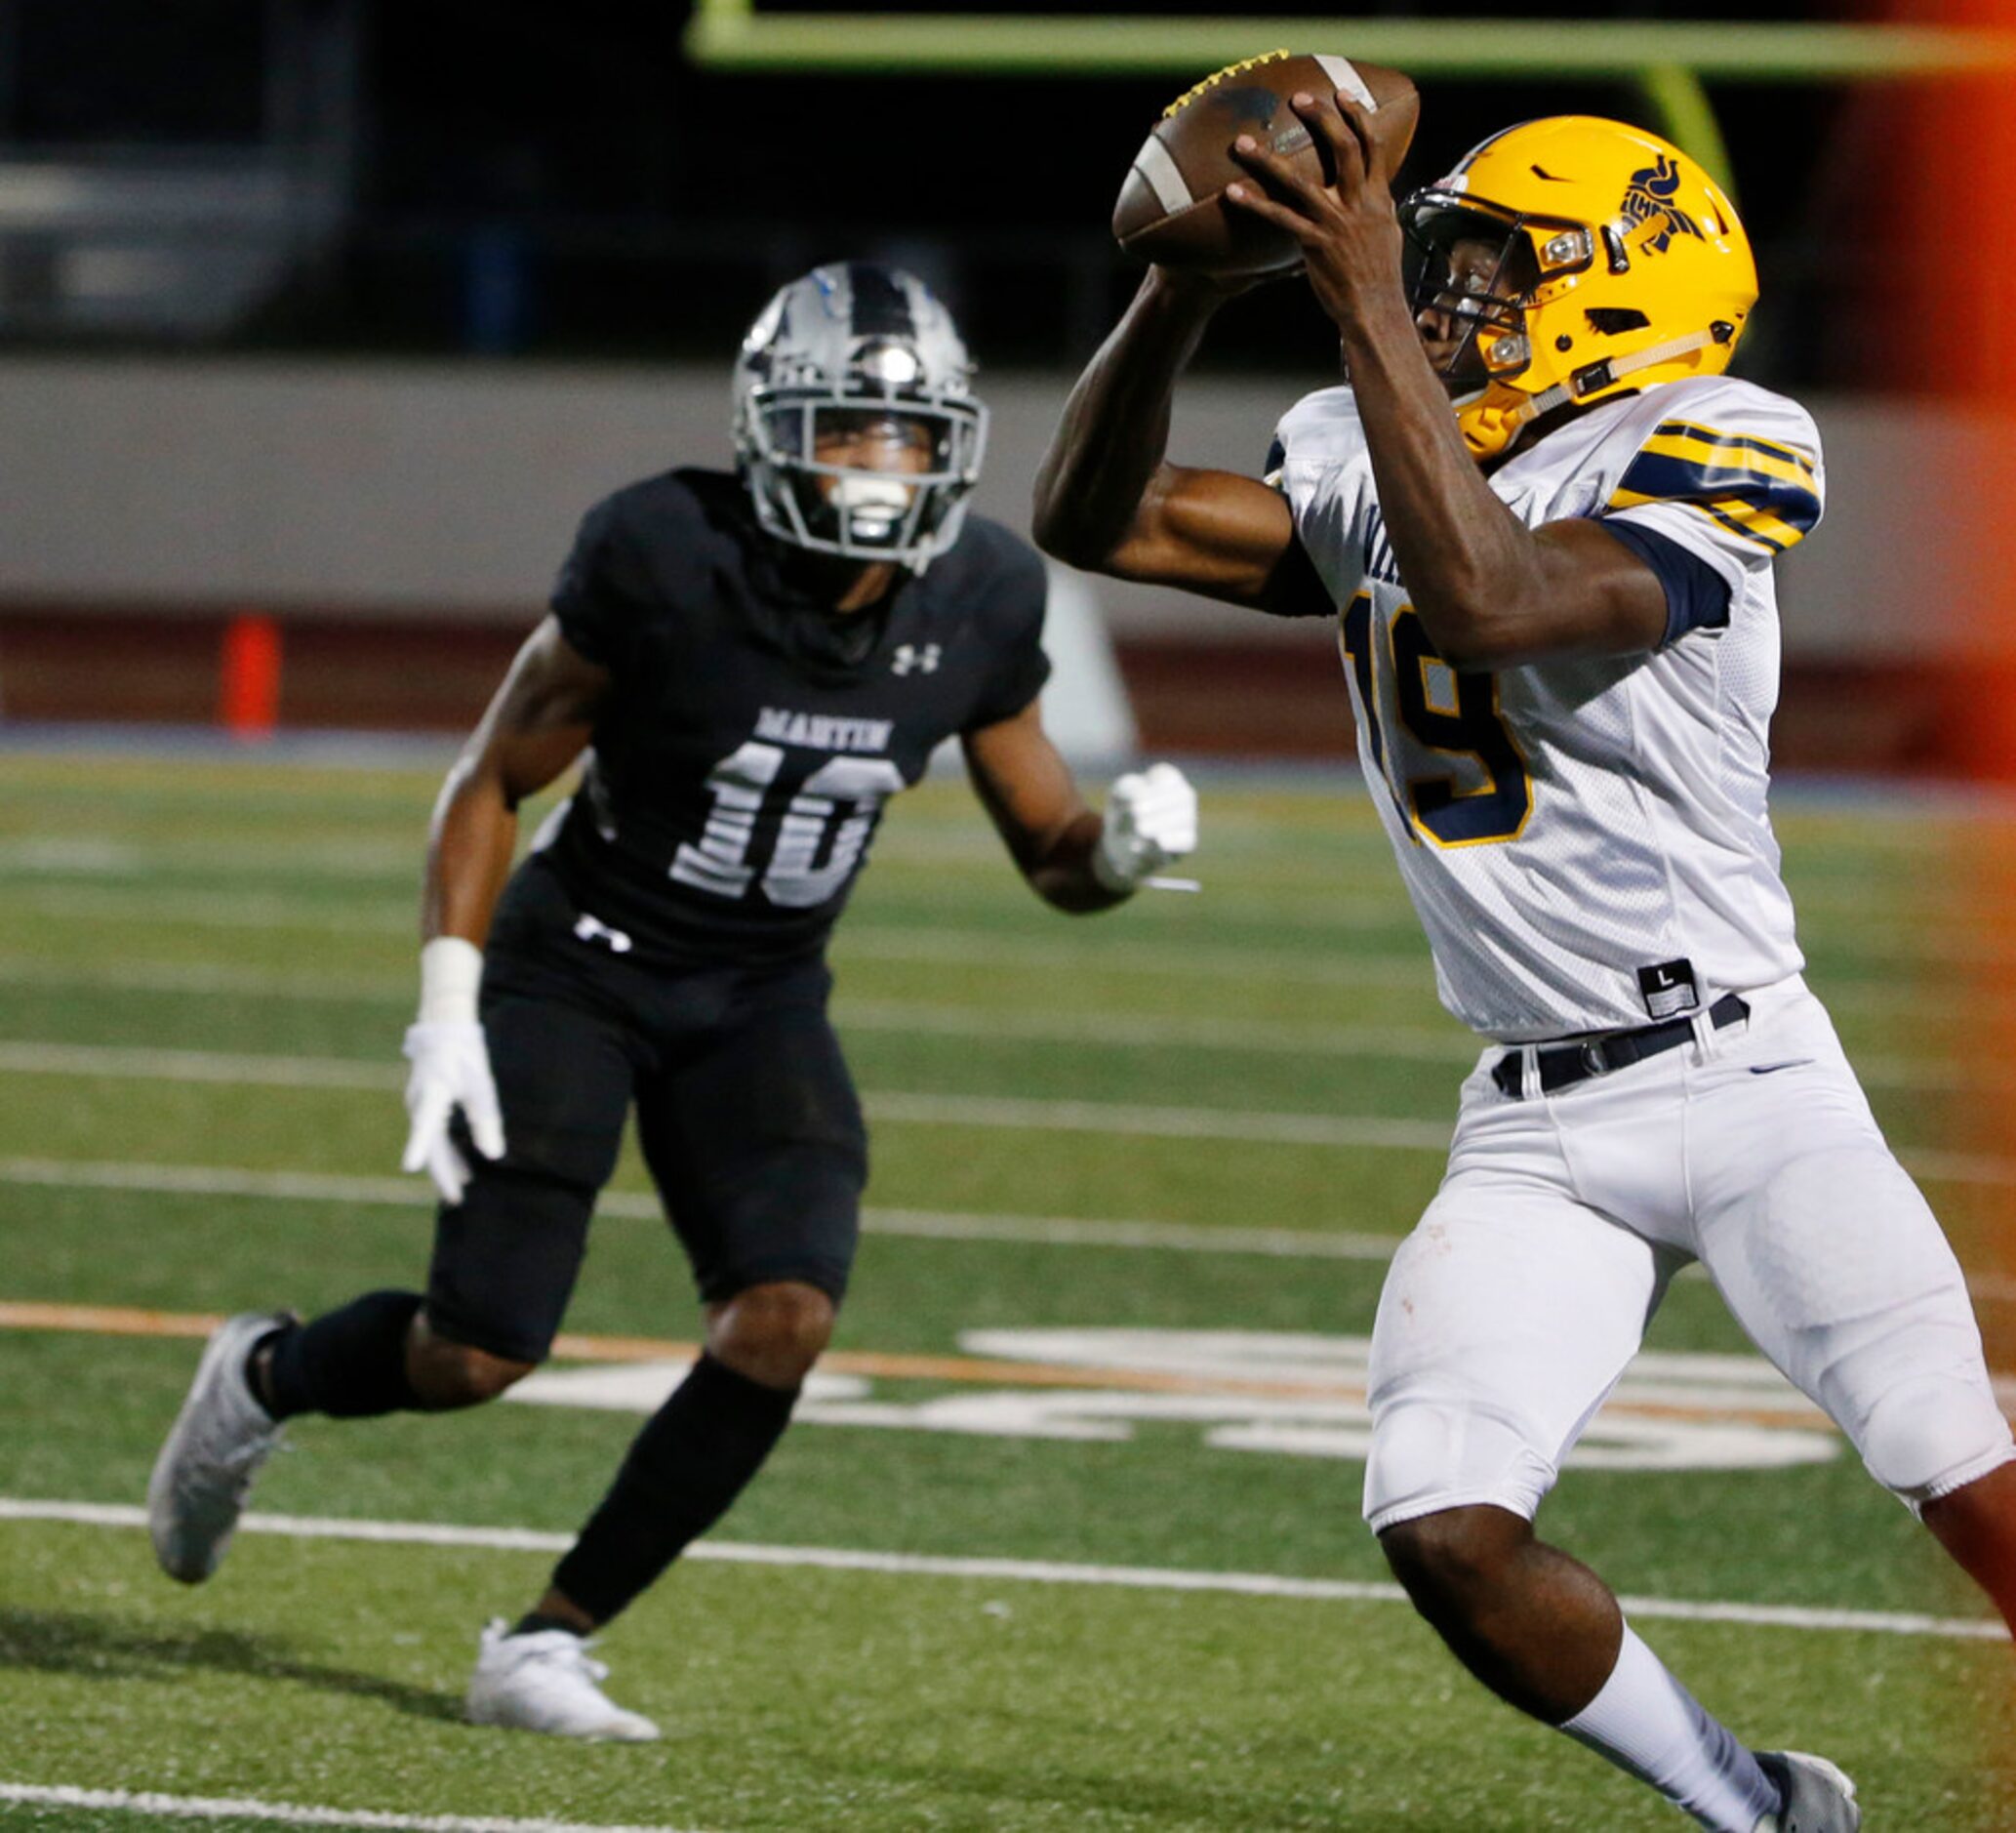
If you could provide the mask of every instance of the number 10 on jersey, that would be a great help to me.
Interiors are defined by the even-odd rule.
[[[1373,596],[1360,591],[1342,611],[1341,643],[1355,681],[1372,755],[1411,831],[1442,847],[1502,842],[1517,836],[1532,811],[1532,790],[1523,755],[1499,713],[1497,677],[1488,673],[1459,673],[1441,661],[1412,605],[1401,605],[1382,631],[1373,629]],[[1484,779],[1481,787],[1460,790],[1453,769],[1435,769],[1434,758],[1472,757]],[[1390,746],[1381,722],[1381,681],[1391,681],[1399,729]],[[1431,689],[1431,665],[1445,687],[1441,705]]]
[[[885,758],[831,757],[811,773],[795,791],[777,785],[786,754],[781,747],[751,740],[713,767],[706,785],[712,804],[701,842],[680,844],[669,871],[673,880],[731,900],[746,896],[757,874],[747,858],[767,798],[785,802],[769,865],[761,876],[761,891],[773,905],[801,910],[825,903],[839,892],[857,867],[883,801],[906,786],[897,764]]]

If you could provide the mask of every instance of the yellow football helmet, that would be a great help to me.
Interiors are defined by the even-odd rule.
[[[1417,312],[1451,335],[1433,343],[1455,345],[1444,365],[1467,443],[1480,461],[1505,451],[1527,424],[1554,408],[1691,376],[1719,374],[1727,368],[1758,291],[1751,245],[1729,199],[1694,161],[1658,136],[1611,120],[1560,115],[1512,126],[1472,148],[1448,177],[1410,195],[1400,208],[1415,271],[1410,285]]]

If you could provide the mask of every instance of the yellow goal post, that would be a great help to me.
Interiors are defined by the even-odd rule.
[[[1095,77],[1138,75],[1189,79],[1272,45],[1323,45],[1425,78],[1519,79],[1626,83],[1636,87],[1652,124],[1734,190],[1729,161],[1707,88],[1708,84],[1875,81],[1980,72],[2016,64],[2016,34],[1930,26],[1843,23],[1376,18],[849,13],[793,13],[740,0],[697,0],[685,36],[686,55],[700,67],[729,71],[852,74]]]

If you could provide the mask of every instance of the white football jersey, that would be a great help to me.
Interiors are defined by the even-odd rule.
[[[1769,719],[1777,699],[1780,653],[1772,560],[1818,522],[1825,486],[1813,421],[1796,403],[1741,381],[1703,377],[1602,403],[1496,468],[1488,483],[1527,526],[1591,515],[1637,523],[1704,560],[1729,587],[1726,622],[1674,631],[1658,651],[1617,659],[1565,659],[1460,675],[1437,657],[1399,579],[1378,507],[1367,443],[1349,388],[1310,394],[1280,422],[1276,481],[1290,501],[1301,541],[1341,609],[1340,640],[1357,717],[1359,760],[1433,953],[1442,1002],[1476,1033],[1510,1042],[1633,1027],[1788,977],[1803,965],[1766,807]]]

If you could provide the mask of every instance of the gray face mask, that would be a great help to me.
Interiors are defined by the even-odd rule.
[[[892,561],[919,573],[954,541],[984,455],[988,412],[970,391],[971,365],[946,308],[911,275],[870,264],[846,264],[819,269],[782,290],[761,314],[744,344],[736,374],[734,429],[739,462],[759,525],[771,536],[804,550],[864,561]],[[882,470],[822,462],[817,455],[836,417],[872,414],[907,422],[926,457],[920,469]]]

